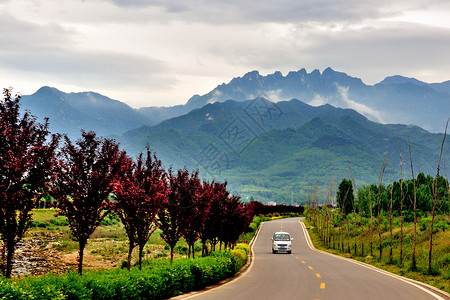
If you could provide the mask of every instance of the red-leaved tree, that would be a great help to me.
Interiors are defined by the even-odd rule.
[[[182,178],[184,187],[183,196],[180,202],[183,211],[181,223],[182,230],[182,234],[188,245],[188,258],[192,252],[192,257],[195,258],[195,242],[199,239],[200,231],[204,225],[209,207],[209,200],[201,196],[202,192],[202,188],[201,183],[198,177],[198,170],[192,173],[190,177],[188,172],[184,169]]]
[[[245,228],[250,224],[247,214],[246,206],[240,201],[240,196],[232,195],[229,197],[227,197],[223,203],[222,223],[221,224],[219,234],[219,240],[225,243],[225,249],[228,245],[231,248],[238,240],[240,235],[244,232]]]
[[[134,163],[131,158],[127,159],[124,165],[125,170],[123,178],[116,186],[114,208],[121,220],[123,224],[129,240],[128,264],[126,265],[130,271],[132,250],[139,245],[139,268],[142,269],[142,260],[143,250],[151,235],[156,229],[155,222],[156,214],[165,199],[167,191],[166,174],[161,162],[157,157],[155,153],[152,154],[148,147],[145,160],[142,153],[138,157],[137,163]]]
[[[59,163],[54,179],[52,194],[57,201],[60,214],[67,218],[73,238],[79,243],[78,272],[82,275],[82,267],[84,250],[89,238],[105,217],[111,210],[111,197],[127,156],[124,151],[120,151],[117,143],[109,139],[97,138],[95,132],[82,132],[82,136],[74,145],[66,135],[64,146],[61,150]]]
[[[6,267],[3,271],[7,278],[11,277],[12,261],[16,245],[23,237],[31,222],[31,211],[34,207],[36,200],[42,197],[46,193],[52,168],[55,162],[55,151],[58,146],[59,136],[53,134],[49,140],[48,119],[42,124],[38,123],[35,117],[26,111],[22,117],[20,113],[19,95],[12,98],[10,89],[4,89],[4,99],[0,102],[0,233],[6,252]]]
[[[170,261],[173,262],[173,251],[176,244],[183,234],[185,227],[184,223],[186,220],[183,214],[189,209],[192,204],[192,198],[196,197],[197,189],[198,188],[195,184],[191,186],[190,181],[191,177],[188,170],[179,169],[175,175],[173,170],[169,169],[168,179],[169,185],[169,190],[166,198],[158,212],[157,223],[158,226],[161,230],[161,238],[170,246]],[[193,179],[199,176],[197,171],[192,174]]]
[[[209,208],[207,212],[205,220],[204,225],[200,231],[200,238],[202,242],[203,246],[202,253],[203,256],[208,255],[208,250],[205,243],[209,240],[211,245],[211,251],[215,251],[215,247],[219,240],[220,233],[223,223],[224,204],[229,195],[229,193],[226,188],[227,186],[227,182],[223,183],[212,181],[212,183],[204,182],[202,188],[202,198],[205,198],[205,202],[209,200]]]

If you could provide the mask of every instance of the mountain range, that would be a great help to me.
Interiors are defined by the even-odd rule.
[[[219,86],[205,95],[194,95],[186,104],[170,107],[146,107],[134,109],[123,103],[93,92],[65,93],[51,87],[43,87],[34,94],[22,97],[21,106],[40,118],[49,117],[52,132],[66,133],[73,139],[78,139],[81,129],[96,131],[99,135],[116,138],[131,156],[135,156],[148,145],[155,151],[166,167],[199,169],[206,179],[228,180],[230,188],[246,198],[251,196],[264,202],[273,201],[284,203],[305,201],[308,190],[312,191],[317,182],[325,189],[333,179],[337,185],[343,177],[349,178],[351,166],[358,185],[377,182],[384,156],[390,160],[384,177],[391,181],[399,176],[399,148],[402,152],[404,173],[408,176],[408,138],[411,143],[415,172],[422,171],[429,174],[435,172],[443,134],[428,132],[443,132],[446,120],[450,114],[450,82],[429,84],[410,77],[392,76],[372,86],[365,84],[359,79],[328,68],[321,73],[317,69],[310,73],[302,69],[284,76],[279,72],[265,76],[253,71]]]
[[[379,83],[372,86],[364,84],[361,79],[327,68],[322,72],[315,70],[309,73],[304,69],[294,72],[290,72],[285,76],[278,72],[264,76],[257,71],[250,72],[241,77],[233,78],[229,83],[220,85],[205,95],[193,95],[186,104],[172,107],[146,107],[138,110],[157,123],[169,118],[185,114],[195,108],[200,108],[209,103],[222,102],[227,100],[244,101],[253,99],[261,96],[273,102],[290,100],[295,98],[314,106],[329,104],[338,107],[354,109],[374,121],[383,123],[414,124],[432,132],[443,132],[446,120],[450,115],[450,81],[429,84],[418,80],[397,75],[386,78]]]
[[[327,104],[317,107],[311,106],[295,99],[273,103],[263,98],[239,102],[230,100],[208,104],[185,115],[164,121],[154,126],[145,126],[127,132],[118,138],[122,145],[134,156],[148,145],[154,150],[167,166],[171,165],[175,168],[186,166],[190,169],[199,168],[204,177],[209,179],[216,178],[229,181],[230,186],[234,192],[266,202],[275,200],[289,204],[291,193],[296,195],[294,200],[307,199],[307,189],[313,190],[316,183],[326,188],[333,179],[338,184],[343,177],[350,178],[349,166],[353,169],[358,185],[377,182],[385,156],[390,160],[384,177],[390,180],[399,178],[399,147],[403,153],[404,177],[408,177],[410,173],[408,165],[408,138],[411,143],[415,172],[421,171],[432,175],[436,167],[443,135],[430,133],[416,126],[400,125],[385,125],[371,121],[354,110],[337,108]]]

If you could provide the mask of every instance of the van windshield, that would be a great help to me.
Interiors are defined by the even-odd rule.
[[[290,237],[289,234],[275,234],[274,236],[274,240],[277,241],[290,241]]]

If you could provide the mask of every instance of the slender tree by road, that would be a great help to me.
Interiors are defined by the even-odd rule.
[[[38,123],[35,117],[26,111],[22,117],[19,110],[20,95],[13,98],[9,89],[4,89],[4,99],[0,103],[0,223],[0,234],[6,250],[6,267],[3,273],[8,279],[11,275],[12,267],[12,261],[16,245],[23,237],[31,222],[31,212],[35,205],[36,200],[44,195],[47,191],[55,160],[55,151],[58,146],[59,135],[52,135],[49,139],[48,120],[43,124]]]
[[[79,244],[78,272],[82,275],[82,267],[84,250],[89,238],[105,217],[111,210],[111,197],[123,166],[126,155],[113,140],[97,138],[95,132],[82,132],[82,137],[74,145],[69,138],[65,136],[65,145],[61,151],[61,158],[58,164],[58,171],[55,175],[54,186],[52,193],[57,200],[61,215],[65,216],[68,220],[71,232],[74,238]]]

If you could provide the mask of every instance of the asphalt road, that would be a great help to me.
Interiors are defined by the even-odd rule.
[[[232,281],[218,287],[183,298],[186,299],[199,300],[206,299],[223,300],[250,299],[353,299],[371,299],[384,300],[393,299],[397,300],[428,299],[450,299],[445,295],[439,295],[429,289],[413,284],[409,284],[402,279],[339,257],[314,250],[309,245],[302,226],[299,222],[300,218],[292,218],[267,222],[263,224],[255,242],[253,246],[254,258],[252,265],[243,275]],[[293,250],[291,254],[271,254],[271,237],[275,231],[288,231],[294,239],[292,243]]]

